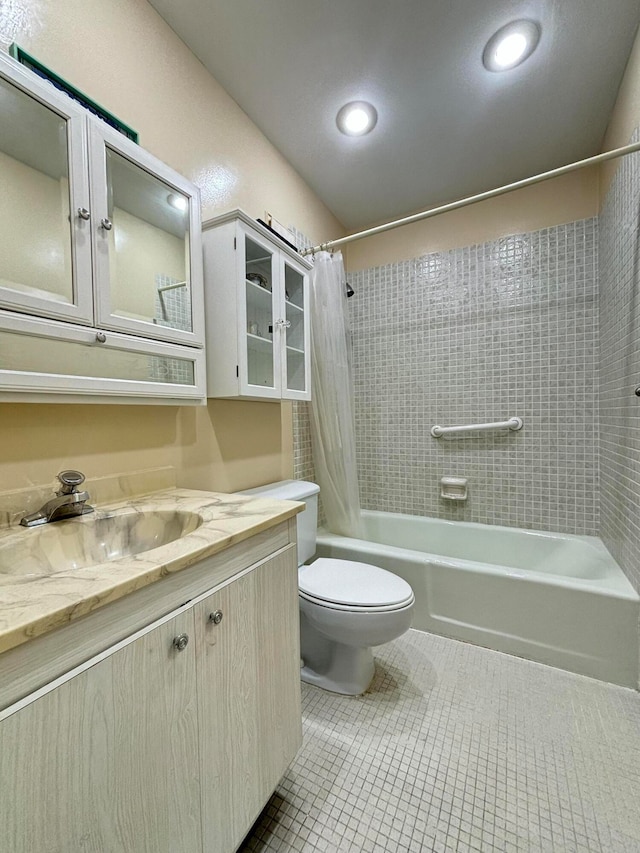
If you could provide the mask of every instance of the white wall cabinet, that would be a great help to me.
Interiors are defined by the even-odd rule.
[[[238,209],[203,223],[203,242],[205,278],[205,316],[208,345],[207,354],[208,396],[266,400],[310,400],[310,370],[309,263],[283,241]]]
[[[10,780],[0,800],[0,849],[17,853],[65,853],[82,850],[104,853],[232,853],[251,827],[301,743],[296,549],[291,545],[211,593],[205,593],[18,704],[0,723],[0,778]]]
[[[203,400],[205,392],[204,335],[199,192],[194,185],[11,59],[0,55],[0,173],[3,189],[0,199],[0,228],[3,234],[3,250],[0,256],[0,399],[26,399],[28,393],[92,395]],[[166,351],[149,348],[150,360],[114,356],[113,350],[126,351],[129,339],[132,353],[140,352],[140,341],[171,345]],[[29,325],[20,322],[29,318],[48,321]],[[97,384],[76,382],[82,378],[99,380]],[[91,330],[92,334],[78,335],[80,329]]]

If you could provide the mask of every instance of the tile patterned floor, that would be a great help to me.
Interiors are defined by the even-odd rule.
[[[246,853],[261,851],[355,851],[395,853],[430,851],[529,853],[640,853],[640,696],[635,692],[465,644],[411,630],[400,639],[376,650],[376,676],[368,693],[361,697],[341,697],[303,684],[304,746],[240,850]]]

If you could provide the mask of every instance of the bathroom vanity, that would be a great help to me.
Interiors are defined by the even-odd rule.
[[[161,547],[83,567],[72,525],[88,527],[96,520],[85,517],[45,526],[60,530],[59,550],[48,548],[53,563],[40,578],[0,573],[0,778],[4,779],[0,808],[0,850],[15,853],[106,853],[233,853],[261,811],[301,743],[297,573],[295,520],[300,504],[173,489],[119,503],[95,514],[116,530],[127,517],[128,542],[153,528],[154,516],[178,512],[190,531]],[[20,534],[35,559],[38,531],[10,529],[0,532],[0,556]],[[59,569],[67,553],[80,567]],[[136,513],[138,529],[129,520]]]

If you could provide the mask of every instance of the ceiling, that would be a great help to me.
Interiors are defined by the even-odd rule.
[[[640,0],[302,0],[149,0],[155,8],[348,229],[354,230],[529,176],[598,153],[640,19]],[[488,38],[503,25],[519,17],[538,21],[542,34],[537,50],[525,63],[510,71],[497,73],[486,71],[481,56]],[[378,110],[378,122],[371,135],[349,138],[338,131],[334,119],[340,106],[351,100],[370,100]]]

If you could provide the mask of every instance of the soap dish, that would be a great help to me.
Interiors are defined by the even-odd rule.
[[[440,494],[442,498],[449,500],[454,500],[463,501],[467,499],[467,494],[468,482],[467,478],[451,476],[446,476],[441,478],[440,483]]]

